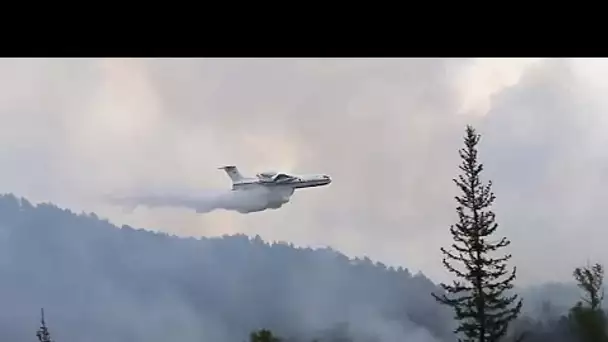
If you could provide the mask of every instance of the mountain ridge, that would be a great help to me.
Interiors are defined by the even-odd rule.
[[[231,341],[245,337],[253,329],[270,328],[286,336],[314,336],[341,327],[341,334],[386,336],[383,340],[407,336],[433,341],[446,332],[438,322],[447,319],[446,311],[435,305],[431,297],[418,293],[436,291],[436,286],[424,274],[412,275],[406,268],[392,268],[366,258],[353,260],[330,248],[315,249],[295,247],[285,242],[267,243],[258,236],[251,238],[243,234],[208,238],[181,237],[124,225],[119,227],[93,213],[78,214],[50,203],[33,204],[12,194],[0,195],[0,243],[4,253],[0,271],[6,281],[0,291],[0,297],[16,310],[0,312],[0,331],[5,331],[6,338],[25,339],[29,328],[35,324],[40,306],[45,307],[48,322],[62,340],[97,341],[111,339],[115,341],[199,341],[203,339]],[[103,337],[89,336],[87,330],[99,331]]]
[[[429,293],[441,290],[422,272],[412,273],[403,266],[393,267],[366,257],[350,258],[330,247],[315,248],[299,247],[284,241],[265,242],[259,235],[251,237],[244,234],[226,235],[219,237],[186,237],[124,225],[119,227],[93,213],[76,213],[47,202],[35,204],[11,194],[0,195],[0,274],[4,280],[0,286],[0,299],[5,305],[0,307],[0,334],[5,339],[27,340],[38,321],[39,308],[44,307],[53,337],[59,341],[177,341],[182,342],[207,340],[226,341],[243,340],[251,330],[267,328],[294,340],[311,341],[314,337],[343,336],[355,341],[452,341],[452,313],[434,301]]]

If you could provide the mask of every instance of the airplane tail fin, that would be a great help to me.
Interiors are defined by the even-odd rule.
[[[224,166],[219,168],[219,169],[223,169],[231,179],[233,183],[237,182],[243,179],[245,179],[244,178],[239,171],[236,166]]]

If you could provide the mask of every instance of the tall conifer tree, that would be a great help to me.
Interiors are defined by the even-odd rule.
[[[44,309],[41,309],[41,325],[39,329],[36,334],[37,337],[40,342],[53,342],[53,341],[50,336],[50,334],[46,325],[44,317]]]
[[[458,341],[492,342],[499,341],[507,332],[510,322],[518,316],[522,307],[522,301],[517,294],[508,294],[516,275],[515,266],[510,273],[507,269],[507,262],[511,257],[510,253],[497,257],[490,254],[509,245],[510,241],[505,237],[498,239],[492,239],[499,225],[495,222],[495,215],[490,209],[495,197],[491,190],[492,182],[483,185],[479,177],[484,165],[477,161],[477,147],[480,137],[472,126],[467,126],[464,141],[465,147],[459,151],[462,163],[459,167],[463,173],[454,181],[463,194],[456,197],[459,222],[449,228],[453,238],[452,251],[442,248],[444,266],[461,280],[455,280],[452,285],[440,284],[447,294],[432,294],[437,301],[453,308],[458,325],[454,333],[465,335]],[[452,263],[460,263],[459,268]]]

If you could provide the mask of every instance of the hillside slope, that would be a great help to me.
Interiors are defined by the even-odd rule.
[[[268,244],[258,237],[251,239],[242,235],[219,238],[180,238],[124,226],[119,228],[93,215],[77,215],[49,204],[34,205],[12,195],[0,196],[0,339],[30,341],[38,324],[39,307],[44,306],[52,334],[57,341],[99,342],[104,341],[188,342],[193,341],[243,341],[252,329],[269,328],[284,336],[296,336],[302,339],[348,333],[358,341],[374,335],[384,341],[434,341],[450,335],[451,313],[435,303],[429,293],[438,288],[423,275],[413,275],[404,269],[395,270],[368,260],[352,260],[333,250],[298,249],[284,243]]]

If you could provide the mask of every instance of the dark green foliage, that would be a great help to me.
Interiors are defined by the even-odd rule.
[[[495,222],[495,214],[489,209],[495,198],[491,190],[491,181],[486,185],[482,184],[479,176],[484,166],[477,161],[477,147],[480,137],[471,126],[467,126],[465,140],[465,148],[459,151],[463,162],[459,167],[464,174],[453,180],[463,194],[456,197],[459,222],[449,228],[455,242],[452,244],[453,252],[442,248],[444,266],[462,280],[454,281],[452,285],[441,284],[442,288],[452,296],[431,294],[438,301],[453,308],[458,325],[454,333],[465,335],[464,341],[494,342],[501,339],[507,332],[510,322],[520,314],[522,301],[516,294],[506,295],[513,287],[512,283],[516,276],[516,267],[509,273],[506,262],[511,258],[510,254],[492,258],[491,253],[509,245],[510,241],[503,237],[496,242],[492,242],[492,237],[499,225]],[[464,269],[459,269],[449,262],[448,259],[461,264]]]
[[[570,311],[569,318],[573,329],[583,342],[599,342],[608,341],[606,318],[606,314],[601,308],[601,304],[604,295],[603,290],[603,278],[604,274],[603,265],[596,264],[592,266],[581,268],[576,268],[573,273],[578,285],[584,292],[585,296]]]
[[[589,305],[591,309],[595,310],[599,309],[604,296],[603,284],[604,270],[602,265],[597,263],[590,267],[580,268],[576,268],[573,273],[573,275],[578,285],[585,293],[587,297],[582,299]]]
[[[252,342],[281,342],[281,339],[273,335],[273,334],[270,330],[264,329],[262,329],[251,333],[249,341]]]

